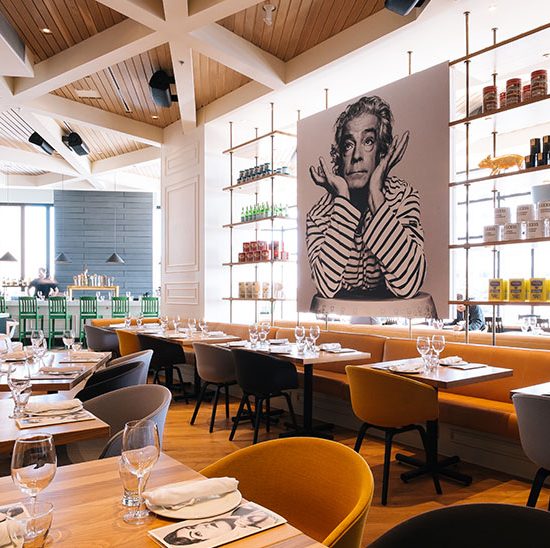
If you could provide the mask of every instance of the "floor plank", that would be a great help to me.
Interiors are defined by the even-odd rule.
[[[360,452],[370,465],[375,479],[375,497],[368,518],[363,541],[365,546],[384,532],[403,520],[428,510],[450,505],[477,502],[504,502],[525,505],[531,484],[517,478],[465,463],[460,464],[460,470],[475,477],[471,486],[466,487],[442,480],[443,494],[438,496],[434,491],[431,479],[423,478],[408,484],[402,483],[398,475],[407,468],[392,462],[389,493],[389,503],[385,508],[380,504],[383,455],[383,443],[375,438],[367,437]],[[233,442],[228,441],[230,422],[225,420],[223,405],[219,407],[214,433],[208,434],[211,406],[207,403],[203,404],[195,425],[189,424],[193,409],[193,403],[178,402],[171,404],[165,429],[163,449],[171,456],[197,470],[236,450],[252,444],[252,429],[246,425],[240,426]],[[336,441],[354,447],[356,432],[337,427],[334,432]],[[260,440],[274,438],[282,431],[280,427],[274,427],[269,435],[262,431]],[[548,503],[548,490],[543,490],[538,507],[545,508]],[[407,448],[396,443],[394,451],[412,455]],[[236,414],[237,402],[231,401],[231,415]]]

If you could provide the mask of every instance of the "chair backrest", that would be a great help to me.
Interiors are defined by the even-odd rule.
[[[174,342],[174,343],[145,335],[139,334],[138,336],[142,349],[149,349],[153,351],[153,356],[151,362],[152,367],[156,370],[162,367],[186,363],[185,352],[179,344]]]
[[[95,351],[110,351],[113,353],[113,357],[117,357],[120,355],[119,350],[119,346],[117,334],[115,332],[105,329],[96,327],[89,325],[85,325],[84,327],[86,335],[87,347]]]
[[[204,343],[194,343],[193,346],[195,353],[197,371],[200,377],[204,381],[214,383],[227,383],[236,381],[236,375],[234,357],[231,350],[213,345]]]
[[[426,512],[400,523],[369,545],[370,548],[390,548],[414,546],[422,546],[422,548],[463,548],[467,546],[474,548],[499,546],[504,547],[531,547],[540,546],[545,543],[541,539],[547,538],[550,530],[550,512],[528,507],[509,504],[484,503],[449,506]]]
[[[118,338],[119,344],[120,355],[123,356],[137,352],[141,351],[141,346],[140,341],[136,333],[119,329],[117,329],[116,333]]]
[[[84,408],[102,420],[110,425],[112,435],[98,458],[103,458],[120,455],[122,446],[122,435],[125,423],[132,420],[149,419],[153,420],[158,426],[160,440],[162,445],[163,431],[167,413],[172,397],[171,392],[165,387],[160,385],[146,384],[147,385],[132,386],[109,392],[84,402]]]
[[[107,363],[107,368],[114,366],[120,365],[137,361],[145,362],[146,366],[144,370],[144,377],[140,380],[139,384],[147,384],[147,376],[151,362],[153,354],[153,350],[147,349],[124,356],[110,360],[108,364]]]
[[[128,314],[129,310],[129,301],[128,297],[112,297],[112,317],[124,317]]]
[[[541,397],[524,394],[514,394],[512,398],[516,412],[521,443],[523,449],[528,458],[534,462],[540,467],[550,470],[550,438],[548,435],[548,426],[550,423],[550,397]]]
[[[81,316],[89,318],[97,316],[97,308],[98,304],[97,297],[93,296],[82,296],[79,300],[79,311]]]
[[[284,516],[290,524],[327,546],[342,548],[359,548],[366,516],[372,500],[374,486],[372,474],[366,461],[349,447],[332,441],[313,438],[289,438],[268,441],[236,451],[200,471],[207,477],[232,476],[239,480],[239,489],[245,498],[259,503]]]
[[[48,309],[49,315],[65,315],[67,311],[67,302],[66,297],[62,296],[53,296],[48,298]]]
[[[96,372],[91,376],[86,385],[76,396],[82,401],[86,401],[103,394],[122,388],[129,386],[134,386],[147,383],[147,378],[148,364],[142,361],[134,361],[102,369]]]
[[[436,389],[428,385],[400,375],[374,369],[367,366],[357,366],[347,365],[346,370],[350,388],[352,408],[356,416],[364,422],[383,427],[400,427],[415,423],[420,423],[438,418],[438,406]]]
[[[235,367],[237,382],[244,392],[251,394],[262,395],[266,395],[290,388],[297,388],[298,384],[297,377],[297,373],[294,364],[266,355],[243,349],[232,349],[235,360]]]
[[[141,297],[141,312],[144,316],[151,317],[158,317],[159,313],[159,299],[156,297]]]
[[[19,313],[20,316],[24,315],[29,316],[36,316],[38,312],[37,299],[34,297],[23,296],[18,298],[20,299],[18,301]]]
[[[0,295],[0,313],[5,313],[6,311],[6,306],[5,297],[2,295]]]

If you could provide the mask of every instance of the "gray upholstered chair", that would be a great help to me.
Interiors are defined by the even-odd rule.
[[[521,444],[524,451],[528,458],[536,464],[539,468],[534,478],[528,500],[527,506],[535,507],[542,487],[545,480],[550,474],[550,437],[548,437],[550,420],[550,397],[543,397],[524,394],[514,394],[512,398],[517,415]]]
[[[126,423],[133,420],[150,419],[154,421],[158,427],[161,444],[166,417],[172,396],[170,391],[165,386],[148,384],[122,388],[94,398],[84,403],[84,408],[111,426],[111,437],[84,441],[67,445],[66,452],[69,461],[74,463],[121,455],[122,446],[122,434]]]
[[[190,423],[192,426],[194,424],[201,404],[208,386],[212,385],[216,386],[210,423],[209,432],[212,433],[214,425],[217,407],[221,389],[224,388],[225,392],[225,398],[226,418],[229,418],[229,386],[236,384],[236,375],[233,355],[229,349],[224,348],[204,343],[193,343],[195,354],[197,372],[203,383],[201,391],[197,399],[196,405]]]
[[[143,370],[144,374],[143,378],[141,378],[138,384],[147,384],[147,377],[153,355],[153,350],[147,349],[149,350],[144,350],[113,359],[108,362],[107,367],[109,368],[114,366],[121,365],[138,361],[144,362],[146,366]]]
[[[106,329],[89,325],[85,325],[84,328],[85,329],[87,345],[89,349],[100,352],[104,352],[111,351],[113,359],[120,356],[119,345],[118,338],[116,332]]]

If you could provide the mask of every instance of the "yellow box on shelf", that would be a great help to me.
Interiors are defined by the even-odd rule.
[[[549,293],[548,292],[549,286],[548,282],[550,281],[543,278],[532,278],[528,280],[527,297],[529,301],[538,302],[543,302],[548,300]]]
[[[508,298],[508,281],[503,279],[489,279],[489,286],[488,297],[490,301],[506,301]]]
[[[527,281],[524,279],[509,279],[509,301],[526,301],[527,297]]]

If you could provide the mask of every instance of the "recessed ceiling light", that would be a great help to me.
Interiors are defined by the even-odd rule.
[[[52,34],[52,33],[51,29],[50,29],[46,27],[41,29],[41,32],[45,34]]]
[[[159,116],[157,115],[152,115],[151,118],[155,120],[159,119]]]

